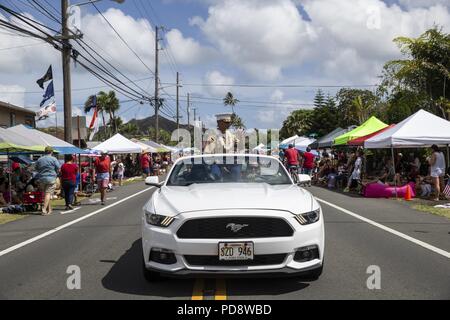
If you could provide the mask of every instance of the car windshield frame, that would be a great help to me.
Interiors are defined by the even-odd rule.
[[[283,165],[278,159],[272,157],[264,156],[232,155],[234,156],[225,155],[227,156],[213,156],[193,157],[182,159],[176,163],[170,172],[165,185],[171,187],[186,187],[195,184],[222,184],[239,183],[243,184],[247,183],[265,183],[271,185],[292,185],[293,181]]]

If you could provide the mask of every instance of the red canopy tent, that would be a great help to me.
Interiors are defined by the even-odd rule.
[[[364,146],[364,142],[369,139],[391,128],[395,126],[395,124],[393,124],[381,130],[366,136],[362,137],[352,140],[348,141],[347,145],[352,146]]]

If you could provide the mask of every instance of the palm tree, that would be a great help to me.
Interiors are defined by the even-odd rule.
[[[226,96],[223,100],[225,106],[231,106],[232,110],[232,113],[235,114],[234,108],[239,101],[239,100],[235,98],[231,92],[228,92]]]
[[[372,110],[372,104],[368,102],[364,102],[361,96],[359,94],[353,101],[353,111],[355,115],[358,119],[359,123],[362,124],[366,121],[367,121],[369,117]]]
[[[116,114],[120,108],[120,104],[119,100],[116,96],[116,95],[115,91],[110,91],[106,93],[102,91],[98,93],[98,101],[99,105],[101,103],[103,107],[103,110],[109,114],[110,122],[112,125],[113,133],[117,133],[118,131],[118,126],[116,120]]]

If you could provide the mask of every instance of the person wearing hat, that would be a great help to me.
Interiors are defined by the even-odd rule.
[[[42,191],[45,193],[44,202],[42,209],[42,215],[48,215],[52,214],[51,197],[54,193],[56,188],[56,182],[61,166],[59,162],[53,155],[54,151],[52,147],[45,147],[45,155],[40,158],[35,164],[35,168],[37,172],[37,178]]]
[[[101,156],[95,160],[93,177],[96,177],[101,196],[101,204],[105,206],[106,191],[108,187],[111,177],[111,161],[108,155],[108,151],[105,150],[101,152]]]

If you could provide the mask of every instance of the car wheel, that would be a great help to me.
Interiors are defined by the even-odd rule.
[[[144,260],[143,259],[142,268],[143,276],[147,282],[154,282],[161,281],[163,278],[160,273],[150,270],[149,270],[146,268]]]

